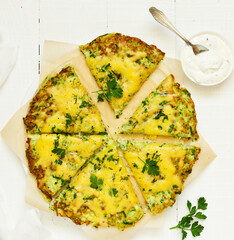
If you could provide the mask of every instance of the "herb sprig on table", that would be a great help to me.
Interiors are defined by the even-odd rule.
[[[197,206],[192,206],[191,202],[189,201],[187,201],[187,205],[189,212],[189,214],[188,214],[181,219],[177,225],[169,229],[173,229],[177,228],[181,229],[182,235],[182,240],[186,238],[187,236],[187,232],[185,231],[191,231],[192,235],[195,237],[200,236],[200,235],[204,228],[196,219],[201,220],[203,220],[207,218],[206,214],[205,216],[201,211],[198,210],[206,210],[208,205],[205,198],[204,197],[200,197],[198,200]]]
[[[106,82],[107,87],[108,88],[97,91],[96,91],[98,94],[98,102],[102,102],[105,100],[103,99],[111,100],[112,97],[117,98],[121,98],[123,95],[123,89],[117,86],[117,81],[115,80],[110,80]]]

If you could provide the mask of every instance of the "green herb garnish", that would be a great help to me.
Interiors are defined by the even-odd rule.
[[[62,148],[57,147],[59,146],[59,136],[58,138],[54,140],[54,150],[53,148],[52,152],[58,155],[62,160],[65,156],[65,152],[66,150]]]
[[[158,161],[156,161],[159,157],[161,155],[154,153],[152,157],[150,159],[148,156],[150,155],[148,154],[147,153],[147,158],[146,161],[144,161],[139,157],[138,157],[144,164],[142,171],[143,174],[146,170],[149,175],[159,176],[160,174],[159,170]]]
[[[95,188],[93,189],[101,190],[102,189],[103,181],[102,179],[98,179],[95,175],[92,174],[90,177],[90,183],[91,181],[90,187]]]
[[[198,210],[206,210],[208,205],[204,197],[200,197],[198,200],[197,207],[192,205],[190,201],[187,201],[187,205],[189,212],[189,214],[188,214],[182,218],[176,226],[169,229],[173,229],[177,228],[181,229],[182,235],[182,240],[186,238],[187,236],[187,232],[185,231],[191,231],[193,237],[201,236],[200,235],[204,228],[199,222],[194,220],[194,218],[203,220],[207,218],[206,214],[205,216],[201,211]]]
[[[169,102],[166,100],[163,101],[158,105],[163,106]]]
[[[89,107],[93,106],[88,102],[83,100],[82,101],[82,102],[80,106],[80,108]]]
[[[118,191],[116,188],[112,188],[109,192],[110,197],[111,196],[115,196],[114,197],[117,195]]]
[[[67,113],[65,114],[66,122],[66,127],[67,129],[69,125],[73,122],[75,122],[75,118],[74,120],[71,115]]]
[[[83,197],[83,200],[92,200],[96,197],[93,195],[88,197]]]
[[[57,164],[62,165],[63,161],[59,159],[56,159],[55,162]]]
[[[75,105],[77,102],[77,95],[73,94],[73,98],[75,101]]]
[[[169,133],[171,133],[174,128],[174,124],[171,124],[168,130]]]
[[[123,95],[123,89],[119,87],[118,88],[117,81],[115,79],[113,80],[108,80],[106,84],[107,86],[107,88],[102,90],[97,91],[98,95],[98,102],[103,102],[105,98],[106,99],[109,101],[110,101],[112,97],[117,98],[121,98]]]
[[[168,120],[168,116],[164,113],[163,112],[161,108],[160,110],[156,116],[153,118],[157,120],[162,117],[163,117],[163,123],[164,121],[164,120]]]

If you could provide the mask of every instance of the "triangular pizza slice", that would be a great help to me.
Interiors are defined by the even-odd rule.
[[[86,167],[82,170],[74,181],[64,190],[60,194],[58,198],[51,202],[50,206],[58,215],[70,218],[75,223],[79,225],[84,224],[88,225],[90,224],[95,227],[103,226],[104,227],[116,227],[121,230],[133,226],[143,217],[144,213],[142,208],[134,192],[127,172],[112,140],[109,140],[106,146],[97,154],[95,158],[88,163]]]
[[[195,140],[199,138],[196,128],[197,122],[195,108],[194,104],[189,92],[185,88],[181,88],[179,84],[175,82],[173,75],[169,75],[146,99],[144,99],[131,118],[122,126],[121,133],[137,133],[141,134],[154,135],[171,136],[179,138],[185,138]]]
[[[26,151],[26,155],[30,172],[36,177],[38,187],[42,192],[47,199],[51,200],[53,195],[57,193],[62,187],[69,183],[71,179],[88,159],[94,156],[95,152],[99,150],[102,146],[104,136],[95,135],[79,137],[77,136],[67,136],[59,134],[43,134],[39,135],[35,134],[33,135],[29,135],[27,141],[28,146]]]
[[[39,90],[31,102],[27,116],[23,119],[26,126],[26,130],[31,133],[78,133],[80,132],[92,134],[98,134],[103,133],[106,131],[102,121],[98,110],[88,95],[88,93],[80,81],[74,70],[71,66],[67,66],[60,71],[60,72],[46,78]]]
[[[160,51],[155,45],[149,45],[137,38],[123,35],[119,33],[111,33],[99,37],[87,44],[79,47],[83,53],[90,70],[96,80],[98,85],[101,89],[98,93],[98,101],[103,101],[104,98],[108,100],[117,117],[122,114],[122,111],[132,97],[140,88],[143,83],[155,69],[164,56],[164,53]]]
[[[198,156],[200,152],[200,148],[195,146],[191,146],[179,144],[160,144],[154,143],[122,141],[120,141],[120,145],[123,150],[125,159],[126,159],[141,189],[149,210],[153,215],[161,212],[166,208],[173,205],[175,203],[176,197],[183,189],[183,184],[185,180],[191,172],[194,164],[198,159]]]

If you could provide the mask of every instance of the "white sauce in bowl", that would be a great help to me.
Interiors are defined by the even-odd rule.
[[[233,61],[232,52],[226,41],[218,35],[214,33],[202,33],[195,36],[190,40],[193,44],[200,44],[208,48],[210,51],[203,52],[197,55],[194,54],[192,48],[186,45],[182,52],[181,58],[182,64],[183,69],[186,75],[193,81],[201,85],[214,85],[222,82],[229,76],[232,71],[233,67]]]

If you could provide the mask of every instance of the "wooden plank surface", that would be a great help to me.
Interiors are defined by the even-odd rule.
[[[90,41],[100,35],[110,32],[119,32],[140,38],[148,43],[155,44],[170,57],[180,58],[180,53],[184,43],[174,34],[154,21],[148,11],[149,7],[154,6],[162,10],[184,35],[190,37],[198,32],[207,31],[214,31],[224,36],[233,46],[234,38],[234,0],[199,0],[195,1],[189,0],[128,0],[39,0],[35,1],[25,0],[1,0],[0,17],[0,44],[3,42],[9,45],[18,46],[18,55],[16,64],[6,83],[0,89],[0,130],[4,126],[16,110],[34,94],[38,83],[38,68],[44,40],[51,40],[82,44]],[[234,211],[231,205],[234,199],[234,187],[233,172],[234,164],[232,151],[234,147],[234,130],[233,126],[234,118],[234,73],[224,83],[213,87],[199,87],[184,77],[184,84],[192,94],[195,103],[198,116],[198,127],[219,157],[194,181],[185,189],[173,208],[167,209],[164,214],[166,220],[164,226],[160,229],[143,229],[131,239],[158,239],[162,240],[175,239],[181,239],[180,233],[175,230],[168,230],[186,213],[186,204],[187,198],[194,203],[198,197],[203,196],[208,200],[209,206],[207,212],[208,217],[204,224],[205,228],[200,239],[225,240],[233,239],[234,233],[233,227],[234,222],[233,217]],[[0,210],[0,222],[6,224],[6,229],[0,226],[0,239],[9,239],[8,227],[17,223],[27,207],[24,202],[24,193],[25,173],[17,158],[11,153],[0,137],[1,166],[0,175],[0,201],[2,192],[6,199],[7,220],[1,221],[2,216]],[[82,231],[68,220],[53,216],[40,211],[41,222],[50,233],[49,239],[89,239]],[[43,233],[39,229],[37,239],[42,239]],[[193,239],[190,235],[187,239]]]

